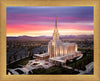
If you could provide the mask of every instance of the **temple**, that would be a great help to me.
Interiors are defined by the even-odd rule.
[[[82,52],[78,51],[77,50],[78,47],[76,43],[67,43],[69,42],[64,43],[59,39],[59,35],[57,27],[57,17],[55,17],[55,27],[53,35],[53,39],[48,43],[48,48],[49,60],[54,63],[56,62],[57,63],[61,62],[64,63],[68,60],[72,59],[81,55],[81,53]]]
[[[51,61],[51,63],[59,65],[60,64],[65,64],[67,60],[70,60],[74,58],[78,57],[82,55],[80,51],[76,50],[78,49],[78,45],[75,43],[71,43],[67,42],[65,43],[61,41],[59,37],[59,33],[57,27],[57,17],[55,17],[55,26],[53,35],[53,39],[48,43],[48,53],[41,54],[37,54],[34,56],[41,58],[39,59],[44,59],[45,61],[44,57],[46,57],[47,60],[48,58],[50,63]]]

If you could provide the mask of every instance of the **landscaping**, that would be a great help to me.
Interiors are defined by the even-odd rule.
[[[11,69],[18,68],[19,65],[26,65],[30,59],[28,56],[27,58],[25,58],[15,62],[8,65],[7,68],[13,68]]]
[[[60,67],[55,66],[51,67],[47,69],[41,68],[32,70],[33,74],[78,74],[79,72],[69,69],[61,67]]]
[[[74,59],[73,62],[66,62],[66,65],[74,68],[72,69],[76,69],[75,68],[82,70],[86,70],[85,66],[91,62],[93,61],[93,49],[87,48],[79,48],[78,50],[82,51],[83,53],[83,57],[82,58],[78,60]]]

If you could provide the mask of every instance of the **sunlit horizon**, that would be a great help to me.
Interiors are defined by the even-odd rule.
[[[28,36],[34,37],[43,36],[52,36],[53,35],[53,31],[51,30],[47,30],[49,31],[31,31],[17,34],[17,33],[8,34],[7,36],[17,36],[15,37],[20,36],[25,36],[23,35]],[[59,30],[59,34],[62,35],[93,35],[93,31],[82,31],[71,29],[67,30]]]

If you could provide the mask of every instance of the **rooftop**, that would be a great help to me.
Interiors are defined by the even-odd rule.
[[[65,58],[68,57],[69,57],[76,54],[80,53],[80,51],[78,51],[76,52],[62,56],[52,57],[54,58],[48,58],[51,60],[58,61],[64,63],[65,62]]]
[[[50,55],[48,53],[44,53],[42,54],[33,54],[36,56],[41,57],[45,57]]]

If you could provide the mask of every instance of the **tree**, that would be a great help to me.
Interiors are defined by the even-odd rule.
[[[66,62],[66,64],[67,66],[70,62],[68,59]]]

